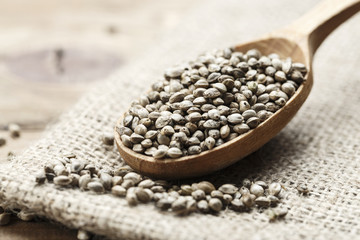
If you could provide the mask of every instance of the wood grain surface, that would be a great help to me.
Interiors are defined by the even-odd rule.
[[[117,69],[139,56],[160,37],[162,32],[170,29],[176,26],[189,8],[200,1],[180,0],[173,1],[159,0],[152,1],[128,0],[108,0],[104,1],[88,0],[58,0],[54,1],[38,0],[29,1],[21,0],[1,0],[0,5],[0,136],[8,140],[5,146],[0,147],[0,163],[7,161],[8,152],[18,154],[40,138],[44,129],[47,124],[55,123],[58,116],[67,109],[90,87],[93,82],[100,81]],[[0,228],[0,240],[27,239],[76,239],[76,231],[65,229],[47,222],[23,222],[13,218],[10,225]],[[16,139],[11,138],[5,127],[12,122],[18,123],[22,128],[21,137]]]

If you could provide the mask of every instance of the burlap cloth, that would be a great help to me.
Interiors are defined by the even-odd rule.
[[[106,150],[99,139],[103,132],[112,130],[115,122],[131,101],[148,88],[151,82],[157,80],[164,68],[184,60],[189,60],[205,50],[225,47],[248,40],[282,26],[298,17],[312,7],[317,1],[279,1],[233,1],[203,1],[193,7],[175,30],[165,34],[154,47],[135,62],[123,68],[107,80],[102,81],[79,101],[70,111],[61,117],[58,124],[49,128],[42,140],[37,143],[11,162],[0,166],[0,200],[14,206],[31,209],[41,215],[72,228],[80,228],[112,238],[131,239],[341,239],[360,239],[360,73],[359,69],[360,57],[360,15],[355,16],[336,30],[323,44],[316,55],[314,63],[314,87],[306,103],[287,127],[277,136],[257,152],[229,168],[202,179],[212,180],[216,185],[224,183],[240,184],[244,177],[268,181],[280,181],[287,189],[283,204],[290,209],[286,219],[270,224],[266,215],[255,211],[248,213],[236,213],[229,209],[217,215],[192,214],[186,217],[179,217],[159,211],[151,204],[129,207],[124,199],[114,197],[109,194],[95,195],[75,189],[60,189],[51,184],[36,187],[33,174],[44,164],[53,160],[63,151],[75,152],[79,157],[104,166],[119,166],[123,164],[116,150]],[[311,191],[309,196],[300,196],[294,187],[300,182],[306,182]]]

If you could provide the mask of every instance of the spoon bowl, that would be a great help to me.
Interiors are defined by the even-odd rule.
[[[287,103],[270,117],[255,128],[211,150],[204,151],[199,154],[181,157],[176,159],[169,158],[163,159],[157,159],[137,153],[123,145],[119,133],[115,130],[115,138],[116,144],[121,155],[127,164],[140,173],[151,177],[165,179],[175,179],[195,177],[205,175],[229,166],[257,150],[280,132],[295,115],[307,98],[311,90],[313,84],[312,69],[312,59],[315,52],[321,43],[326,37],[334,29],[347,19],[360,10],[360,0],[346,0],[342,1],[326,0],[320,4],[303,17],[285,29],[275,32],[257,40],[235,46],[236,51],[246,52],[248,50],[256,48],[264,55],[272,53],[276,53],[282,58],[291,57],[294,62],[302,62],[307,68],[308,72],[304,81]],[[122,118],[118,122],[117,126],[122,122]]]

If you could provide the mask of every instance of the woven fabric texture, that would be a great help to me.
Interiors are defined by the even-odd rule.
[[[270,2],[265,0],[253,1],[203,1],[193,7],[175,30],[164,34],[156,45],[135,62],[124,67],[106,80],[101,81],[68,112],[62,115],[58,123],[48,129],[42,139],[10,162],[0,166],[0,200],[12,206],[30,209],[41,215],[72,228],[79,228],[115,239],[347,239],[360,239],[360,73],[358,68],[360,61],[360,15],[355,16],[338,28],[321,46],[314,59],[314,86],[309,98],[293,120],[274,138],[258,151],[229,168],[201,179],[212,181],[217,187],[225,182],[240,185],[243,178],[281,182],[286,189],[282,204],[290,209],[284,220],[270,223],[266,215],[255,210],[248,213],[237,213],[231,210],[226,210],[217,215],[195,213],[185,217],[178,217],[173,214],[159,211],[151,204],[129,207],[124,199],[114,197],[109,194],[97,195],[75,189],[56,188],[53,184],[35,186],[34,175],[44,164],[52,162],[64,152],[72,152],[81,158],[103,167],[114,167],[124,165],[116,149],[107,149],[99,139],[103,132],[112,130],[116,121],[134,99],[147,89],[152,81],[156,81],[166,67],[191,59],[206,50],[226,47],[249,40],[266,33],[271,29],[277,29],[296,19],[317,3],[313,0],[295,1],[278,0]],[[299,182],[307,183],[311,193],[307,196],[300,196],[295,188]]]

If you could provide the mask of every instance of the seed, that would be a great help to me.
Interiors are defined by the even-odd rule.
[[[190,155],[194,155],[200,153],[201,151],[201,150],[200,146],[192,146],[188,148],[188,152]]]
[[[252,184],[250,188],[250,192],[256,196],[258,197],[263,195],[264,194],[264,190],[260,185],[256,184]]]
[[[274,182],[270,184],[269,187],[269,194],[275,196],[276,196],[280,193],[281,189],[281,185],[278,183]]]
[[[222,199],[224,204],[227,205],[231,204],[230,203],[233,199],[233,197],[229,194],[225,194],[223,195],[223,199]]]
[[[205,139],[204,143],[207,148],[207,149],[212,150],[210,149],[214,148],[216,142],[214,138],[213,137],[209,137]]]
[[[171,208],[174,213],[180,215],[184,214],[186,211],[186,209],[187,203],[185,198],[180,197],[171,204]]]
[[[296,188],[300,194],[307,195],[309,192],[309,190],[306,184],[300,183],[302,184],[299,184]]]
[[[276,206],[280,201],[278,198],[272,195],[269,195],[268,198],[270,201],[270,205],[272,206]]]
[[[2,137],[0,137],[0,147],[5,145],[6,143],[6,139]]]
[[[283,106],[286,104],[286,100],[284,98],[280,98],[276,100],[275,103],[280,106],[282,107]]]
[[[193,198],[197,201],[204,199],[205,199],[205,192],[203,190],[199,189],[194,191],[191,193],[191,194]]]
[[[242,123],[244,124],[239,124],[234,126],[233,129],[236,133],[241,134],[248,132],[250,129],[250,127],[246,124]]]
[[[241,112],[243,112],[250,109],[251,106],[250,105],[247,101],[241,101],[239,104],[240,113]]]
[[[261,120],[257,117],[253,117],[249,118],[246,122],[247,125],[251,128],[255,128],[259,125],[260,121]]]
[[[12,123],[8,125],[8,131],[10,132],[10,136],[13,138],[17,138],[20,137],[20,133],[21,129],[19,125],[14,123]]]
[[[43,184],[45,182],[46,178],[45,173],[44,171],[41,171],[36,175],[35,180],[38,184]]]
[[[121,185],[123,181],[123,178],[120,176],[116,176],[112,177],[111,183],[112,181],[112,186]]]
[[[73,181],[67,176],[66,176],[60,175],[62,176],[58,176],[53,179],[54,183],[55,184],[61,186],[67,186]]]
[[[263,181],[257,181],[254,183],[260,186],[264,189],[268,188],[268,185]]]
[[[141,175],[138,174],[134,172],[130,172],[126,174],[123,178],[125,180],[131,180],[136,184],[138,184],[142,179]]]
[[[107,173],[101,173],[100,177],[100,181],[103,186],[106,190],[110,190],[112,185],[112,177]]]
[[[246,206],[244,205],[243,201],[242,201],[239,199],[235,199],[231,201],[231,209],[235,210],[236,211],[242,211],[246,210]]]
[[[142,181],[138,184],[138,187],[146,188],[150,188],[154,186],[155,185],[154,181],[151,180],[151,179],[147,179]]]
[[[84,166],[84,165],[81,161],[74,159],[73,161],[72,159],[71,166],[71,172],[77,173],[78,172],[82,170],[83,170]]]
[[[253,206],[254,202],[254,200],[251,195],[252,194],[246,194],[242,196],[240,200],[242,201],[245,206],[249,208]]]
[[[95,192],[96,193],[103,193],[105,191],[104,186],[100,183],[102,182],[93,181],[95,182],[89,182],[87,186],[87,188],[91,191]]]
[[[161,149],[157,149],[159,150],[154,151],[153,156],[154,158],[159,159],[163,158],[167,154],[167,150]]]
[[[194,190],[190,185],[181,185],[179,193],[182,195],[191,195]]]
[[[213,99],[218,97],[222,94],[221,93],[218,89],[214,88],[210,88],[208,89],[203,93],[203,97]]]
[[[132,188],[129,188],[126,194],[126,199],[128,203],[130,206],[134,206],[138,204],[138,201],[136,193],[136,188],[134,187],[130,187]]]
[[[209,208],[216,212],[222,211],[221,210],[223,206],[222,201],[221,203],[220,199],[216,198],[211,198],[209,202]]]
[[[230,194],[230,195],[235,193],[238,189],[238,188],[231,184],[225,184],[221,186],[221,188],[220,186],[218,190],[225,194]]]
[[[64,175],[68,175],[68,173],[65,168],[65,166],[61,164],[56,164],[58,165],[54,166],[54,171],[57,176]]]
[[[113,195],[120,197],[125,197],[126,195],[127,190],[123,187],[118,185],[114,185],[116,186],[112,187],[111,192]]]
[[[286,74],[282,71],[277,71],[275,74],[275,80],[276,80],[282,83],[286,81],[287,80],[286,78]]]
[[[170,208],[171,208],[171,206],[173,202],[173,200],[168,198],[162,198],[156,203],[156,207],[160,208],[162,210],[166,210]]]
[[[269,198],[262,196],[259,197],[255,199],[255,203],[260,207],[269,207],[271,202]]]
[[[230,123],[235,125],[236,124],[242,123],[243,122],[243,118],[241,114],[237,113],[233,114],[232,114],[227,117],[227,121]]]
[[[210,194],[212,198],[216,198],[223,199],[223,193],[221,191],[217,190],[212,190]]]
[[[207,201],[205,200],[201,200],[197,203],[197,207],[199,211],[205,213],[209,212],[209,205]]]
[[[88,184],[91,180],[91,176],[88,174],[84,174],[86,175],[82,175],[79,179],[79,185],[80,189],[85,190],[89,188],[87,186]]]
[[[251,110],[247,110],[242,113],[242,116],[245,121],[252,117],[255,117],[256,116],[256,112],[254,110],[250,109]]]
[[[137,198],[140,202],[145,203],[149,202],[150,201],[152,197],[152,193],[151,190],[147,189],[139,188],[137,188],[135,192]],[[146,191],[147,190],[149,191]]]
[[[182,156],[182,152],[179,148],[173,147],[171,148],[169,148],[168,152],[167,150],[167,155],[172,158],[177,158]]]

